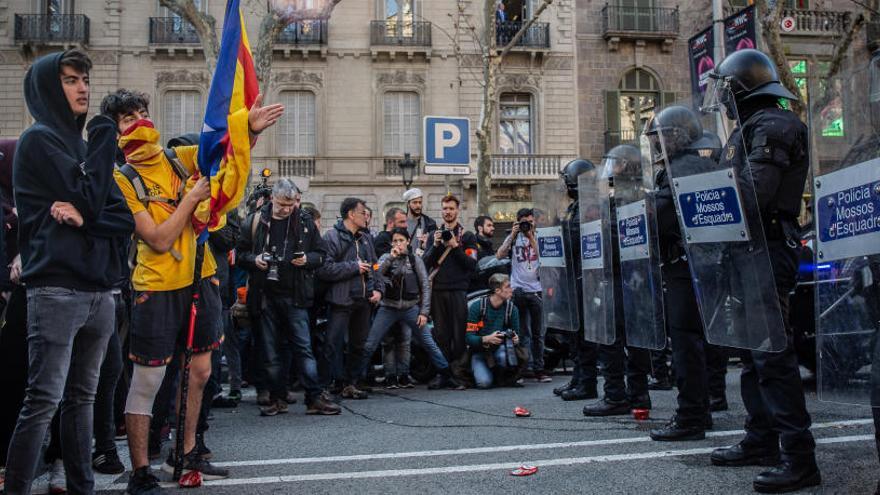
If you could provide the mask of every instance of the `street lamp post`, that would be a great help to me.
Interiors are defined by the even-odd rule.
[[[401,170],[404,185],[407,190],[409,189],[413,182],[415,170],[417,164],[411,157],[411,153],[405,153],[403,159],[398,162],[398,165]]]

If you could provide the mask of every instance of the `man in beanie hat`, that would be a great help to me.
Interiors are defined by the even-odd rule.
[[[412,188],[403,193],[403,200],[407,206],[407,229],[410,235],[410,245],[414,254],[418,256],[422,256],[427,248],[429,239],[437,229],[437,225],[435,221],[423,213],[422,206],[423,198],[423,194],[421,190],[417,188]]]

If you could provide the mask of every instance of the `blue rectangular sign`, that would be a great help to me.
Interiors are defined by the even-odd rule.
[[[682,218],[687,228],[696,228],[711,227],[723,225],[738,224],[742,222],[742,214],[735,188],[731,186],[679,194],[679,201]]]
[[[552,237],[544,237],[538,239],[539,247],[539,258],[555,258],[564,257],[564,254],[561,236],[554,236]]]
[[[819,211],[818,217],[819,221],[818,232],[821,242],[830,242],[880,232],[880,183],[870,182],[819,197],[816,204]]]
[[[581,248],[582,260],[587,261],[602,258],[602,242],[601,233],[592,233],[581,236]]]
[[[622,219],[618,221],[619,241],[621,249],[637,247],[647,244],[647,234],[646,217],[643,213],[639,215]]]
[[[470,123],[468,118],[427,116],[424,119],[424,161],[427,166],[468,166],[467,173],[469,173],[470,155]]]

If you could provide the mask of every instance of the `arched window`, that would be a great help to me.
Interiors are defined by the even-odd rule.
[[[605,139],[605,151],[619,144],[633,144],[638,142],[638,138],[645,125],[665,101],[673,102],[675,94],[661,92],[659,83],[652,73],[644,69],[634,68],[623,75],[617,89],[605,91],[606,128]]]

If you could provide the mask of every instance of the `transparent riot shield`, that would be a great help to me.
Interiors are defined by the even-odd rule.
[[[880,408],[880,367],[874,365],[880,358],[878,331],[880,327],[880,111],[880,76],[876,57],[870,65],[825,81],[811,94],[809,111],[813,149],[813,220],[815,227],[813,280],[804,282],[814,289],[818,379],[817,389],[820,400],[852,404],[868,404]]]
[[[568,222],[578,222],[579,218],[568,218],[568,207],[572,200],[568,197],[566,187],[560,179],[556,182],[534,185],[531,189],[534,207],[534,212],[540,264],[538,271],[543,291],[543,321],[546,329],[574,332],[580,329],[579,310],[581,305],[578,295],[576,274],[571,241],[568,237],[566,226]]]
[[[602,173],[604,166],[581,174],[578,178],[580,225],[581,281],[583,293],[584,339],[590,342],[609,345],[615,341],[613,259],[611,230],[613,226],[611,213],[609,179]]]
[[[644,151],[642,163],[630,164],[618,172],[614,179],[614,199],[619,249],[623,312],[627,346],[658,350],[666,347],[666,336],[664,324],[664,313],[657,230],[653,190],[653,174],[650,160],[645,160]]]
[[[704,106],[706,125],[711,129],[718,120],[728,124],[721,128],[721,134],[729,134],[718,161],[676,156],[675,133],[663,129],[656,135],[670,176],[674,199],[706,337],[711,344],[736,348],[780,353],[786,346],[786,333],[770,259],[751,167],[746,153],[736,151],[745,149],[733,93],[724,81],[713,81],[709,88],[708,104]]]

